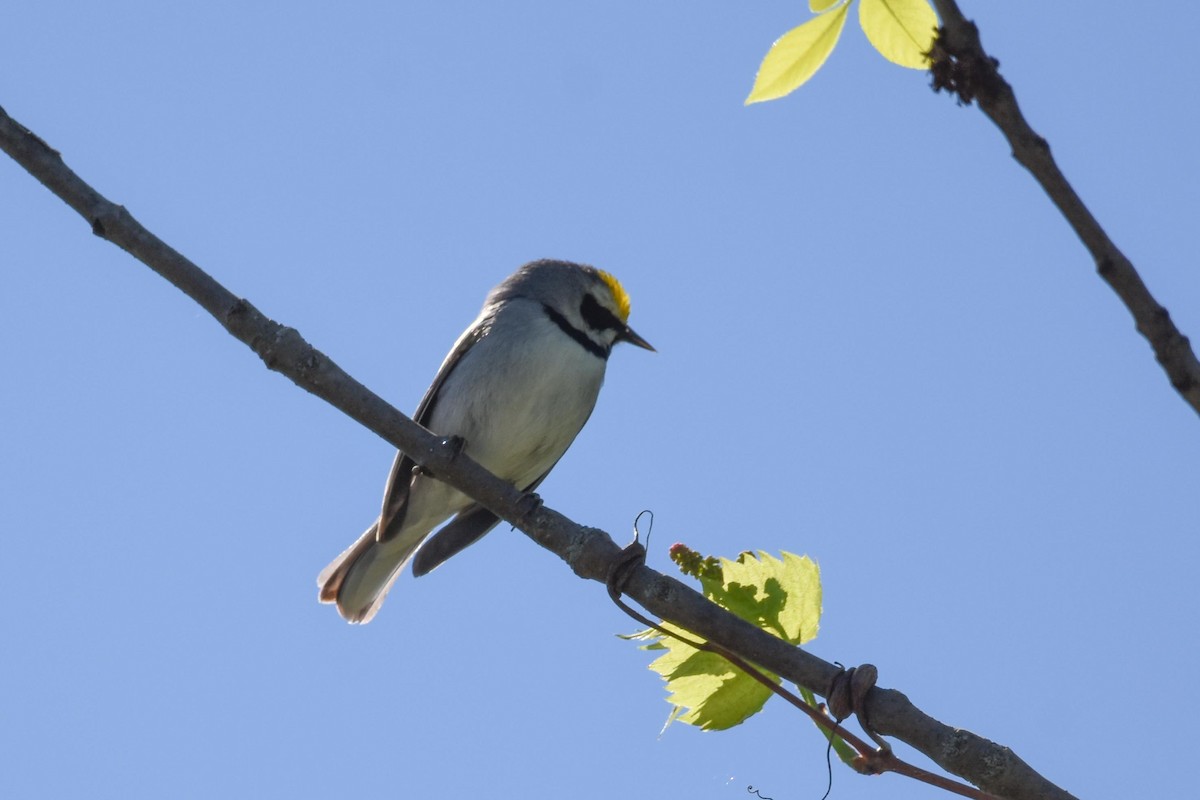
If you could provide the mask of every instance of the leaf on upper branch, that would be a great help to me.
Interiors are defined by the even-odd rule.
[[[927,0],[859,0],[859,17],[861,26],[869,41],[885,58],[901,66],[917,69],[928,69],[930,65],[929,52],[932,47],[938,24],[936,14]]]
[[[791,30],[774,43],[761,63],[751,92],[745,101],[745,105],[784,97],[808,81],[824,63],[837,43],[844,26],[851,0],[809,0],[810,9],[817,17]],[[938,23],[935,11],[927,0],[859,0],[859,20],[867,38],[884,57],[898,65],[919,69],[928,69],[930,65],[928,53],[932,48]]]
[[[793,29],[774,42],[761,63],[751,92],[744,103],[749,104],[775,99],[789,94],[812,77],[830,55],[843,30],[849,6],[849,0],[836,5],[818,0],[810,0],[810,7],[821,12],[819,16]]]
[[[781,560],[766,553],[742,553],[736,561],[709,558],[703,560],[694,552],[675,544],[671,556],[688,573],[699,578],[705,596],[744,619],[793,644],[801,644],[816,637],[821,609],[821,591],[818,566],[810,558],[783,551]],[[677,719],[706,730],[724,729],[737,725],[761,709],[772,692],[717,654],[701,651],[673,637],[651,630],[625,637],[649,642],[643,649],[666,651],[649,666],[667,681],[668,701],[674,706],[666,725]],[[661,626],[695,642],[698,637],[666,622]],[[778,677],[767,673],[777,683]]]

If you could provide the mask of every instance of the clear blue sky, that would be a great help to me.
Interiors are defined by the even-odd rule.
[[[290,325],[401,409],[410,410],[489,288],[527,259],[549,256],[592,262],[619,275],[633,298],[632,324],[660,351],[618,350],[592,422],[542,489],[549,506],[623,537],[642,508],[656,512],[653,564],[665,569],[672,541],[729,557],[747,548],[808,553],[823,566],[826,614],[812,651],[829,660],[870,663],[929,714],[1002,742],[1078,796],[1171,797],[1193,792],[1196,649],[1200,420],[1176,395],[1082,248],[988,122],[870,51],[853,18],[827,67],[795,97],[744,109],[757,63],[774,38],[809,17],[804,4],[289,4],[11,3],[0,27],[0,106],[48,140],[84,178],[265,313]],[[809,724],[780,706],[728,734],[660,727],[669,710],[646,656],[613,635],[636,628],[603,595],[519,534],[501,530],[427,578],[401,581],[372,625],[352,628],[316,601],[315,575],[375,514],[393,449],[263,366],[174,288],[114,247],[5,157],[0,160],[0,333],[6,372],[0,384],[0,558],[5,576],[0,665],[0,795],[7,797],[745,797],[748,783],[779,800],[821,796],[825,781],[822,744]],[[1194,236],[1200,208],[1194,5],[1136,14],[1124,3],[965,3],[1029,114],[1082,194],[1186,333],[1200,344],[1200,281]],[[930,798],[934,791],[893,777],[866,779],[838,770],[835,798]]]

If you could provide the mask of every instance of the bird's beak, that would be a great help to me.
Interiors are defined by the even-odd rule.
[[[626,326],[617,337],[617,341],[624,341],[650,351],[656,352],[655,348],[648,342],[630,328]]]

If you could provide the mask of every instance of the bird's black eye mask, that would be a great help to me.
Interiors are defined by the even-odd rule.
[[[622,330],[626,327],[615,314],[600,304],[591,293],[587,293],[581,302],[580,311],[581,315],[586,323],[595,330]]]
[[[560,329],[586,350],[602,360],[607,360],[610,352],[609,348],[597,343],[585,332],[575,327],[561,314],[549,306],[543,303],[542,308],[549,319]],[[581,311],[588,325],[595,329],[599,329],[594,323],[587,319],[587,313],[582,311],[587,305],[586,299],[581,307]],[[599,307],[593,299],[593,305]]]

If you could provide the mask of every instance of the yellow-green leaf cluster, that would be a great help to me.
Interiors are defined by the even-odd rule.
[[[719,576],[701,578],[702,590],[707,597],[742,618],[793,644],[801,644],[816,637],[821,609],[821,592],[818,566],[810,558],[785,552],[779,558],[760,552],[741,554],[736,561],[720,558]],[[737,725],[759,710],[770,696],[770,690],[719,655],[699,650],[675,638],[648,631],[631,638],[653,639],[646,649],[666,651],[649,666],[667,681],[668,700],[674,707],[667,724],[674,719],[706,729],[724,729]],[[695,642],[694,635],[664,623],[665,628]],[[779,677],[768,675],[777,683]]]
[[[825,62],[836,45],[844,27],[851,0],[809,0],[809,7],[816,17],[788,32],[774,42],[761,63],[751,91],[745,102],[749,104],[775,99],[787,95],[809,80]],[[904,67],[926,69],[937,26],[936,14],[928,0],[859,0],[859,21],[869,41],[886,59]]]

